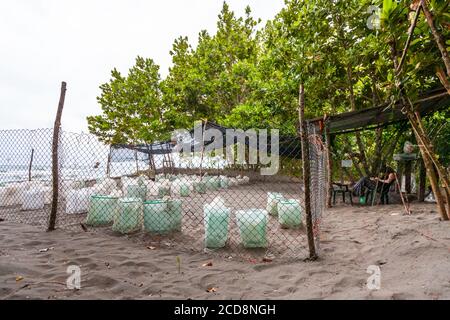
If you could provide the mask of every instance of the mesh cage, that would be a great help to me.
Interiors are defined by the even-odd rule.
[[[150,247],[215,254],[226,257],[238,257],[246,259],[302,259],[309,256],[305,221],[304,198],[301,175],[301,157],[298,138],[283,139],[284,149],[292,153],[279,156],[279,168],[274,175],[263,175],[259,163],[251,164],[250,155],[254,150],[238,145],[226,146],[232,150],[221,155],[217,150],[187,153],[159,153],[143,152],[141,148],[116,150],[100,142],[93,135],[61,132],[59,138],[58,163],[59,191],[56,222],[58,228],[82,232],[99,232],[109,236],[122,236]],[[51,210],[52,192],[52,129],[14,130],[0,131],[1,156],[0,161],[0,218],[40,226],[46,229]],[[312,214],[317,250],[320,238],[320,224],[325,206],[325,154],[320,134],[316,133],[314,127],[309,127],[311,168]],[[229,159],[240,148],[245,151],[242,159]]]

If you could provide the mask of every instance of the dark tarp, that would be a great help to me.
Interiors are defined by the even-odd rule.
[[[386,104],[376,107],[329,116],[326,120],[331,134],[337,135],[351,132],[372,129],[385,126],[399,122],[406,121],[407,117],[402,111],[402,105],[398,103],[393,106]],[[450,96],[444,88],[430,91],[413,104],[423,117],[424,116],[446,108],[450,108]],[[323,118],[315,118],[307,121],[319,125]]]
[[[224,147],[230,146],[243,141],[248,147],[250,143],[249,137],[243,132],[229,128],[207,121],[203,121],[197,125],[197,137],[195,134],[195,128],[179,137],[178,141],[168,141],[149,144],[140,144],[136,145],[126,144],[115,144],[111,146],[111,162],[134,161],[137,153],[138,160],[148,160],[150,154],[157,155],[169,154],[175,152],[180,152],[180,146],[192,152],[201,152],[202,150],[203,130],[207,130],[214,129],[218,135],[222,139],[222,143],[218,142]],[[300,159],[301,157],[301,146],[300,139],[295,136],[279,136],[279,156]],[[215,142],[215,137],[205,137],[203,148],[209,151],[208,146]],[[271,137],[268,135],[266,147],[269,155],[272,150]],[[227,130],[234,130],[234,139],[227,139]],[[256,149],[259,150],[261,148],[259,139],[257,139]]]

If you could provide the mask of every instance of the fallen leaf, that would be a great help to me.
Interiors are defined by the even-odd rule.
[[[213,265],[213,263],[211,262],[209,262],[204,264],[203,263],[202,267],[212,267]]]
[[[212,288],[208,288],[206,291],[209,293],[212,293],[217,292],[217,289],[213,287]]]
[[[273,259],[271,259],[266,257],[262,259],[262,262],[266,263],[270,263],[273,262]]]
[[[84,232],[87,232],[88,230],[88,229],[84,223],[80,223],[80,225]]]
[[[18,282],[24,279],[25,278],[21,276],[17,276],[15,279],[17,283]]]

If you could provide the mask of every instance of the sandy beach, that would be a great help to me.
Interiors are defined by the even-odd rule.
[[[4,221],[0,223],[0,299],[240,299],[450,299],[450,222],[440,222],[434,204],[412,204],[412,216],[404,216],[402,205],[392,205],[373,207],[354,207],[342,205],[327,212],[323,223],[320,260],[314,262],[274,260],[269,262],[212,256],[206,254],[159,247],[97,232],[71,232],[60,230],[48,234],[38,227]],[[67,268],[71,265],[78,265],[81,270],[81,290],[70,290],[66,288]],[[381,290],[369,290],[366,284],[369,274],[366,269],[373,264],[381,268]]]

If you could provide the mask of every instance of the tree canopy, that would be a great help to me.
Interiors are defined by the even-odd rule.
[[[413,34],[409,35],[410,27],[416,18],[417,6],[421,1],[390,0],[286,0],[284,8],[262,27],[260,20],[253,18],[251,10],[247,8],[243,17],[238,17],[225,2],[218,16],[216,34],[211,34],[204,30],[198,34],[198,45],[194,48],[187,37],[181,36],[174,41],[171,52],[172,65],[166,78],[161,80],[158,66],[150,59],[139,57],[126,76],[114,69],[109,82],[100,86],[101,94],[98,99],[103,114],[88,118],[89,130],[106,143],[154,142],[169,137],[173,129],[192,127],[195,121],[206,119],[227,126],[245,129],[252,128],[278,128],[282,134],[295,135],[298,129],[298,88],[300,82],[304,84],[307,102],[307,117],[313,117],[366,108],[399,99],[402,89],[412,101],[421,93],[437,86],[448,87],[449,75],[442,43],[448,57],[450,25],[449,1],[443,0],[430,0],[425,2],[433,20],[431,25],[425,14],[418,14]],[[341,137],[335,141],[336,158],[352,157],[358,174],[368,174],[377,170],[383,157],[392,153],[403,140],[414,140],[414,134],[397,125],[388,128]],[[432,135],[439,133],[435,140],[436,148],[445,164],[449,164],[449,108],[427,120],[426,125]]]

